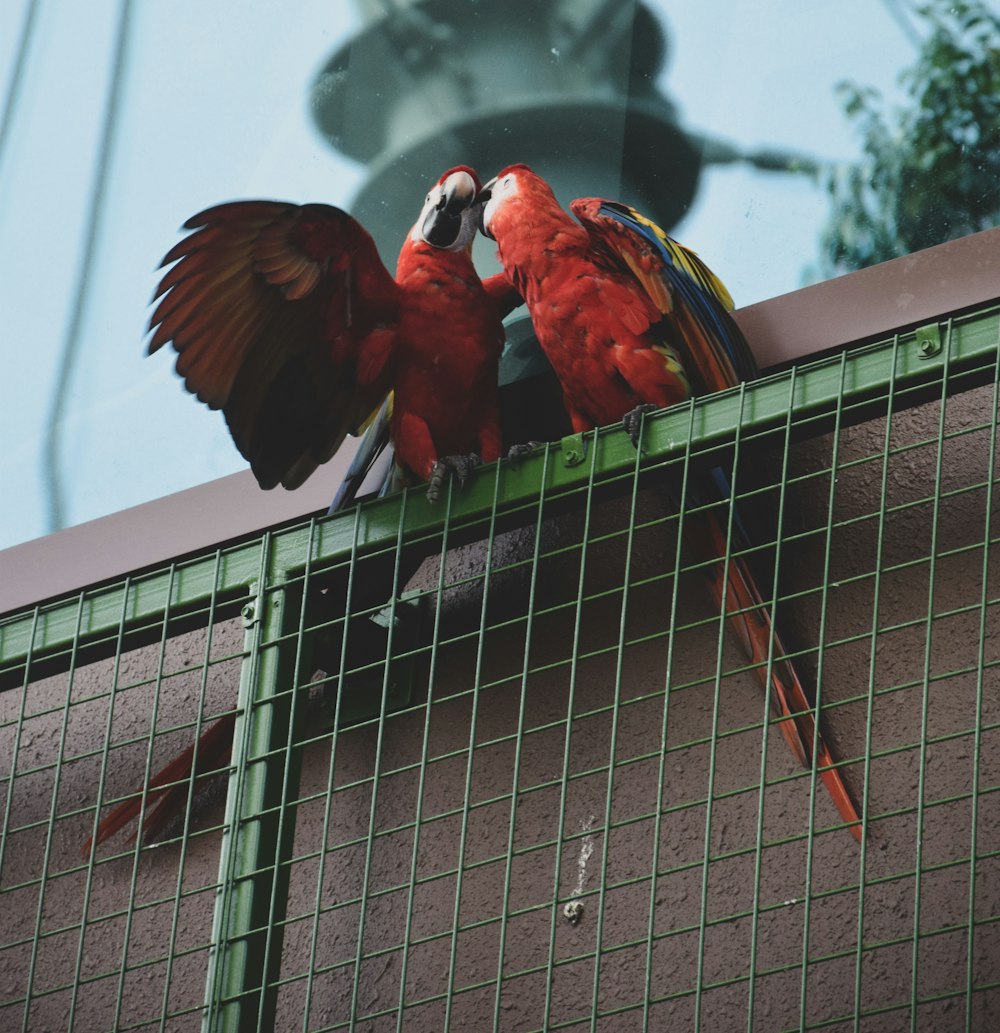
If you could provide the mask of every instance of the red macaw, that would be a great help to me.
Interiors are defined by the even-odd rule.
[[[510,306],[508,286],[497,279],[482,285],[470,258],[477,213],[473,207],[479,183],[473,170],[461,165],[444,173],[429,191],[420,215],[400,251],[395,280],[382,263],[370,235],[349,214],[328,205],[256,201],[226,203],[196,215],[184,227],[193,231],[166,255],[163,265],[176,263],[161,281],[151,325],[150,354],[171,340],[178,354],[176,368],[189,390],[212,408],[222,408],[235,442],[263,488],[297,487],[336,452],[348,433],[357,433],[392,390],[395,396],[390,427],[400,466],[419,479],[429,479],[441,463],[463,476],[469,464],[453,459],[477,452],[485,462],[498,458],[501,450],[496,401],[496,370],[504,339],[500,319]]]
[[[651,221],[626,205],[594,198],[578,199],[569,205],[578,222],[562,209],[548,184],[524,164],[508,166],[484,188],[481,230],[495,240],[504,270],[527,304],[538,340],[559,379],[573,427],[577,432],[623,420],[635,444],[643,411],[669,406],[695,394],[731,387],[756,375],[756,366],[744,338],[729,314],[734,304],[722,283],[695,254],[675,241]],[[736,554],[724,565],[727,537],[725,527],[711,511],[703,519],[686,521],[684,534],[702,558],[715,561],[706,569],[716,606],[725,603],[729,621],[754,663],[759,680],[784,719],[778,724],[797,759],[809,767],[814,738],[812,706],[772,624],[762,595],[744,559]],[[818,769],[834,802],[856,839],[862,838],[859,815],[821,735],[816,740]],[[773,665],[768,686],[767,659],[773,641]]]
[[[497,403],[497,368],[504,341],[501,319],[520,301],[501,274],[481,282],[470,257],[478,221],[479,181],[473,169],[461,165],[445,172],[429,190],[418,219],[402,245],[394,279],[382,263],[371,236],[348,214],[332,206],[264,201],[234,202],[207,209],[184,224],[190,232],[162,260],[173,267],[163,276],[155,296],[150,354],[171,340],[178,355],[176,368],[188,389],[212,408],[222,408],[235,443],[263,488],[295,488],[336,452],[346,436],[369,424],[370,433],[332,508],[338,508],[354,495],[370,460],[390,434],[395,448],[394,481],[429,480],[428,497],[435,502],[450,472],[463,482],[475,464],[500,458],[501,442]],[[230,715],[213,725],[200,739],[196,775],[227,764],[234,722]],[[188,795],[185,786],[178,786],[145,815],[144,833],[154,836]],[[140,796],[119,805],[98,827],[98,844],[140,812]],[[150,792],[191,774],[192,747],[149,780]]]

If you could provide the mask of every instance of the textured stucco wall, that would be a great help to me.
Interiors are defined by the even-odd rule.
[[[617,722],[613,722],[624,562],[625,503],[600,505],[592,516],[580,623],[581,651],[600,652],[572,666],[583,519],[573,515],[547,527],[536,593],[521,716],[528,567],[495,578],[484,640],[459,919],[467,928],[457,936],[456,988],[450,1018],[455,1030],[492,1028],[505,889],[507,913],[499,1028],[510,1032],[542,1028],[558,846],[558,898],[582,893],[583,916],[576,926],[556,913],[550,1022],[589,1016],[595,967],[599,912],[603,950],[596,1001],[602,1011],[642,1001],[655,819],[674,540],[660,496],[645,492],[634,544]],[[1000,785],[997,668],[986,670],[979,744],[974,737],[983,557],[984,490],[958,491],[985,480],[989,433],[968,430],[990,416],[992,388],[949,401],[937,527],[932,609],[939,614],[926,650],[934,482],[940,409],[935,403],[894,417],[888,478],[882,569],[880,587],[868,809],[877,818],[867,848],[864,918],[864,951],[860,996],[864,1009],[907,999],[911,977],[921,727],[927,723],[919,929],[955,928],[920,941],[918,991],[927,997],[965,986],[971,865],[946,865],[970,854],[973,763],[978,744],[980,790]],[[6,949],[0,956],[1,1000],[24,995],[36,921],[48,932],[34,960],[36,992],[72,982],[78,959],[81,977],[127,968],[120,1024],[157,1016],[166,990],[169,1010],[198,1007],[202,996],[217,865],[218,831],[175,844],[98,865],[87,898],[79,846],[89,833],[101,756],[113,669],[110,660],[76,672],[67,719],[65,676],[30,686],[1,871]],[[763,699],[752,675],[728,675],[720,685],[717,750],[711,752],[717,625],[710,620],[677,634],[672,684],[693,683],[670,694],[651,979],[654,996],[680,995],[651,1007],[650,1029],[692,1029],[702,892],[706,886],[703,982],[735,982],[704,991],[700,1003],[703,1029],[745,1029],[758,805]],[[410,941],[406,986],[408,1032],[441,1030],[447,985],[479,638],[480,597],[474,586],[451,592],[442,611],[439,650],[420,661],[415,706],[385,724],[372,862],[358,1000],[366,1016],[397,1005],[425,730],[427,751]],[[842,431],[833,515],[839,526],[827,546],[832,434],[793,448],[781,554],[782,630],[812,685],[821,667],[823,701],[847,701],[826,713],[824,728],[839,756],[865,756],[884,420]],[[848,1016],[853,1008],[859,900],[859,873],[860,850],[845,830],[815,836],[810,860],[806,841],[777,842],[809,828],[809,781],[773,728],[768,735],[767,776],[783,779],[765,793],[758,938],[755,1029],[779,1029],[799,1022],[804,922],[809,918],[808,969],[806,1020]],[[352,987],[377,732],[371,725],[347,730],[339,737],[309,1028],[346,1021]],[[306,750],[284,954],[278,1028],[302,1025],[331,750],[325,740]],[[116,696],[111,741],[137,741],[112,753],[104,795],[123,794],[142,777],[154,693],[152,681]],[[206,637],[194,632],[166,642],[158,730],[192,721],[199,705]],[[214,629],[209,653],[206,712],[219,713],[236,697],[243,630],[231,623]],[[74,1027],[108,1029],[114,1017],[119,980],[111,976],[79,986]],[[999,978],[1000,926],[986,923],[973,932],[974,981]],[[986,792],[978,800],[977,852],[986,856],[1000,850],[1000,797]],[[975,915],[985,919],[1000,908],[997,856],[976,863]],[[918,1030],[964,1030],[964,1002],[947,999],[920,1006]],[[29,1029],[65,1028],[73,995],[67,988],[32,1004]],[[700,581],[688,574],[679,593],[681,625],[711,617],[711,607]],[[127,685],[154,677],[160,652],[152,646],[124,657],[117,681]],[[975,994],[972,1029],[995,1028],[1000,990]],[[910,1030],[905,1008],[862,1020],[865,1031]],[[449,561],[449,578],[482,570],[482,552],[469,548]],[[1000,660],[997,611],[985,615],[985,660]],[[158,737],[154,766],[190,740],[189,730]],[[641,1010],[601,1019],[599,1030],[639,1030]],[[771,454],[754,462],[753,482],[774,483],[781,457]],[[764,492],[753,522],[772,529],[778,494]],[[714,770],[709,867],[703,868],[709,767]],[[531,553],[529,532],[504,541],[506,562]],[[177,961],[132,971],[141,959],[164,954],[174,928]],[[837,821],[821,786],[814,807],[818,829]],[[0,739],[0,770],[8,770],[15,731],[5,722]],[[20,693],[0,698],[1,720],[16,718]],[[396,1029],[394,1014],[363,1021],[365,1031]],[[199,814],[199,828],[222,821],[221,801]],[[845,777],[860,798],[865,770],[854,762]],[[194,1012],[169,1020],[167,1029],[197,1029]],[[512,868],[505,863],[513,798],[516,802]],[[21,1022],[22,1005],[0,1012],[3,1028]],[[743,663],[727,636],[723,671]],[[987,595],[995,598],[1000,559],[993,555]],[[572,712],[567,782],[563,783],[567,712]],[[611,835],[604,832],[612,751]],[[66,722],[63,766],[52,766]],[[91,923],[81,947],[78,925],[85,910]],[[420,572],[426,586],[438,577],[433,562]],[[48,880],[40,908],[37,879],[43,870]],[[57,776],[56,822],[47,836]],[[524,728],[514,774],[519,714]],[[853,1029],[847,1018],[824,1028]],[[137,902],[126,911],[133,877]]]

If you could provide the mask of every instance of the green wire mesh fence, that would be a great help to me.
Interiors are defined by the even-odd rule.
[[[314,1030],[987,1030],[1000,1012],[1000,718],[995,476],[1000,311],[990,309],[845,353],[647,418],[639,453],[616,428],[553,444],[518,466],[489,466],[435,509],[414,491],[49,603],[0,623],[0,915],[0,1026],[5,1029]],[[816,697],[824,733],[866,819],[859,846],[826,796],[819,773],[791,757],[749,665],[686,552],[684,527],[707,512],[692,487],[716,466],[729,472],[755,565],[786,644]],[[236,714],[233,751],[214,778],[178,780],[179,817],[153,848],[124,833],[85,850],[99,819],[215,720]],[[733,533],[726,499],[714,507]]]

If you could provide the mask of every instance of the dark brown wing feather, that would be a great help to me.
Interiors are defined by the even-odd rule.
[[[169,251],[162,264],[172,266],[163,276],[154,299],[157,303],[151,321],[150,354],[171,341],[177,353],[176,368],[186,387],[211,408],[222,408],[234,440],[262,487],[296,487],[335,452],[347,433],[355,432],[385,396],[400,297],[397,285],[381,261],[371,237],[353,218],[335,207],[248,200],[219,205],[189,219],[184,228],[193,231]]]

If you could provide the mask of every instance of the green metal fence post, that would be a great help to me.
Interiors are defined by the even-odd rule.
[[[295,685],[298,615],[303,595],[301,582],[292,587],[280,576],[260,583],[257,593],[241,612],[246,630],[237,722],[234,737],[231,779],[221,851],[219,885],[206,990],[205,1033],[225,1033],[273,1028],[277,999],[276,984],[280,967],[294,830],[294,808],[284,815],[281,799],[289,787],[298,787],[302,751],[288,749],[295,726]]]

